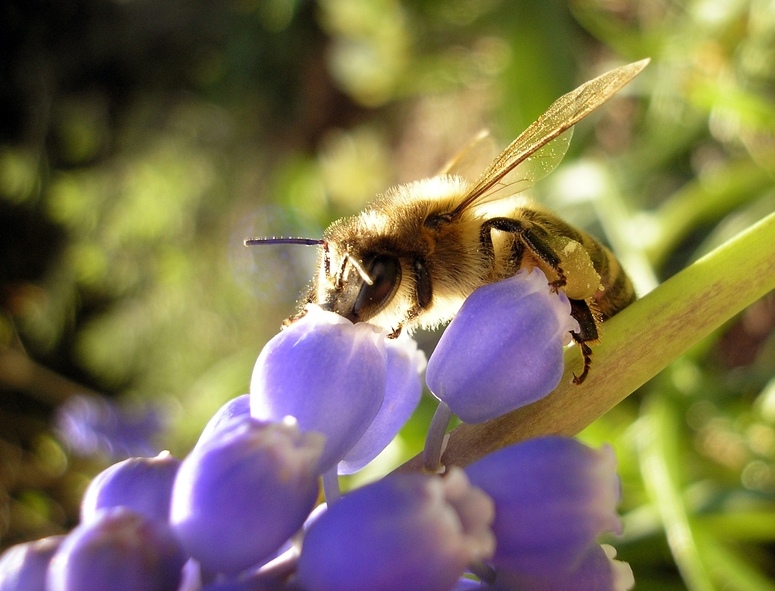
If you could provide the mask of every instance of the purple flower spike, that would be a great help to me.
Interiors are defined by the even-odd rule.
[[[615,560],[615,550],[609,545],[594,545],[576,569],[568,573],[534,574],[517,573],[506,569],[499,570],[492,591],[510,591],[517,589],[524,591],[630,591],[635,585],[632,569],[627,563]]]
[[[81,521],[85,523],[94,520],[100,509],[111,507],[125,506],[149,518],[165,522],[169,519],[170,500],[173,482],[181,462],[165,451],[153,458],[131,458],[112,465],[94,478],[85,492],[81,505]]]
[[[8,548],[0,557],[0,591],[46,591],[46,574],[52,557],[64,540],[64,536],[53,536],[36,541],[20,544]]]
[[[620,533],[621,525],[616,509],[620,493],[620,485],[615,470],[616,460],[609,447],[594,450],[570,438],[551,436],[526,441],[497,451],[468,466],[465,470],[473,484],[486,492],[494,499],[496,515],[493,527],[497,541],[497,549],[492,561],[496,568],[505,568],[524,575],[533,575],[563,577],[579,568],[600,535],[606,532]]]
[[[294,424],[263,423],[246,416],[240,422],[197,446],[183,461],[173,487],[170,521],[185,550],[202,565],[204,572],[234,574],[270,558],[285,541],[298,530],[313,507],[318,493],[317,464],[323,448],[322,436],[315,433],[301,433]]]
[[[469,297],[443,334],[428,363],[426,380],[430,390],[464,422],[477,423],[492,419],[544,397],[556,387],[563,373],[563,349],[570,339],[569,331],[579,331],[578,323],[570,316],[570,303],[562,292],[552,293],[544,273],[537,268],[530,271],[521,270],[513,277],[478,289]]]
[[[306,315],[278,334],[264,347],[256,362],[251,381],[251,413],[258,420],[279,422],[286,416],[295,417],[302,431],[323,433],[326,438],[325,450],[321,458],[320,471],[325,472],[334,467],[363,434],[378,412],[385,393],[386,371],[385,333],[366,323],[353,323],[339,315],[310,304]]]
[[[490,526],[492,515],[492,503],[486,495],[471,486],[461,470],[453,468],[445,478],[420,474],[393,475],[346,495],[311,524],[305,536],[297,572],[301,586],[306,591],[392,591],[398,589],[405,591],[447,591],[452,588],[469,563],[490,558],[495,547]]]
[[[177,591],[181,580],[181,572],[186,559],[167,524],[151,520],[124,507],[102,510],[94,521],[79,526],[68,535],[51,561],[47,579],[47,591]]]
[[[362,469],[384,449],[408,420],[419,402],[423,387],[421,374],[427,364],[424,353],[418,349],[416,341],[410,338],[386,339],[387,363],[387,382],[385,396],[378,413],[362,437],[350,450],[338,466],[338,473],[343,474],[351,474]]]

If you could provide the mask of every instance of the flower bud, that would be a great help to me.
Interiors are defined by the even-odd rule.
[[[130,458],[110,466],[94,478],[85,492],[81,505],[81,522],[91,522],[101,508],[124,506],[149,518],[164,522],[168,520],[172,487],[175,476],[181,462],[165,451],[153,458]]]
[[[46,591],[46,576],[50,561],[64,539],[64,536],[51,536],[37,541],[20,544],[8,548],[0,557],[0,591]]]
[[[442,336],[428,363],[426,378],[430,390],[464,422],[475,423],[492,419],[544,397],[556,387],[563,373],[563,349],[570,339],[569,331],[579,331],[578,323],[570,316],[570,303],[564,293],[552,291],[542,270],[535,268],[530,271],[522,270],[512,277],[477,289],[465,302]]]
[[[471,486],[461,470],[453,468],[445,478],[420,474],[406,474],[394,475],[350,493],[322,513],[307,530],[298,566],[299,580],[304,591],[376,591],[401,589],[405,591],[446,591],[453,587],[469,563],[489,558],[495,546],[490,527],[492,516],[492,503],[486,495]]]
[[[309,305],[306,315],[275,336],[263,349],[255,365],[250,387],[252,416],[263,421],[280,421],[287,416],[295,417],[301,431],[322,433],[327,437],[319,471],[324,472],[335,466],[364,433],[376,415],[382,403],[386,385],[386,371],[385,334],[366,323],[353,323],[337,314]]]
[[[620,533],[621,523],[616,511],[620,490],[613,453],[607,446],[596,451],[570,438],[551,436],[529,440],[499,450],[468,466],[465,470],[473,484],[486,492],[495,501],[495,519],[493,527],[497,541],[497,548],[492,561],[496,568],[505,568],[520,574],[563,577],[578,568],[593,547],[597,547],[597,537],[606,532]]]
[[[79,526],[68,535],[51,561],[47,579],[47,591],[145,591],[177,591],[181,578],[181,571],[186,559],[178,543],[166,523],[151,520],[124,507],[101,510],[91,522]]]
[[[318,493],[318,478],[317,465],[323,446],[322,436],[312,433],[301,433],[294,424],[262,423],[246,416],[240,422],[197,445],[183,461],[173,487],[170,521],[186,552],[200,562],[205,572],[234,574],[270,558],[285,541],[298,530],[313,507]]]

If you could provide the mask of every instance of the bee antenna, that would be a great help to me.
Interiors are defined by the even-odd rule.
[[[298,238],[284,237],[262,237],[258,238],[248,238],[244,240],[244,245],[247,246],[271,244],[297,244],[310,246],[321,245],[325,245],[325,240],[321,239]]]
[[[347,260],[351,263],[358,273],[363,281],[369,286],[373,285],[373,281],[361,264],[356,258],[349,254],[347,254]]]

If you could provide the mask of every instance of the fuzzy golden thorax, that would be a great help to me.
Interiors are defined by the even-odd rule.
[[[474,289],[487,282],[487,256],[480,248],[479,232],[482,220],[472,209],[450,224],[445,218],[456,207],[469,184],[460,177],[443,175],[392,188],[368,205],[360,214],[336,221],[324,232],[325,243],[320,252],[318,271],[307,300],[355,321],[368,321],[389,330],[412,330],[418,327],[434,327],[450,319]]]

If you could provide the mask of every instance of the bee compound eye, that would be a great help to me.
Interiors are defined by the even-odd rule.
[[[382,255],[376,257],[372,262],[369,268],[368,273],[372,281],[371,285],[364,282],[353,307],[353,314],[361,320],[367,320],[377,314],[389,301],[394,294],[399,284],[401,273],[400,263],[396,257]]]

